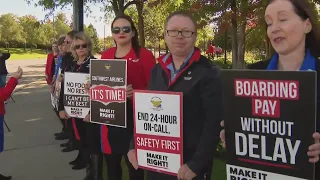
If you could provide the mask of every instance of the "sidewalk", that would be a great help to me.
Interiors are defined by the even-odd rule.
[[[50,101],[50,97],[48,93],[48,89],[43,74],[45,61],[40,60],[36,60],[38,64],[29,64],[34,62],[21,61],[18,64],[13,61],[9,61],[7,65],[9,72],[14,72],[19,64],[24,69],[25,75],[13,97],[16,103],[9,99],[6,109],[7,113],[5,119],[7,123],[12,131],[8,133],[5,126],[5,151],[0,154],[0,173],[13,176],[13,180],[80,180],[84,178],[85,170],[72,170],[68,163],[76,157],[77,153],[76,151],[68,153],[62,153],[59,145],[64,141],[55,141],[53,134],[61,130],[61,124],[53,110]]]

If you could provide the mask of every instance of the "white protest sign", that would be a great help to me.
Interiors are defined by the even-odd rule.
[[[145,169],[158,172],[172,175],[176,175],[183,162],[183,155],[182,150],[183,146],[182,129],[182,93],[172,92],[166,92],[134,90],[134,122],[135,126],[134,131],[134,138],[137,157],[139,167]]]
[[[65,72],[64,81],[64,105],[66,113],[71,117],[82,118],[83,118],[89,113],[90,109],[90,98],[89,94],[87,94],[85,90],[85,86],[89,80],[90,76],[89,74],[81,73],[79,73]]]
[[[54,86],[53,93],[51,94],[51,98],[52,106],[56,109],[58,110],[59,102],[60,95],[61,89],[61,82],[56,79],[53,86]],[[60,67],[58,73],[57,77],[59,77],[61,73],[61,69]]]

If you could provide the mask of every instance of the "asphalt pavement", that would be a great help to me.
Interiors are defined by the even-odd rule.
[[[9,73],[14,72],[19,65],[24,71],[24,77],[20,81],[12,97],[15,102],[11,99],[9,99],[6,110],[5,120],[11,130],[9,133],[5,127],[5,151],[0,154],[0,173],[6,175],[12,175],[13,180],[82,180],[85,174],[85,170],[72,170],[68,163],[76,157],[77,152],[62,153],[59,145],[65,141],[56,141],[53,134],[61,130],[61,124],[53,110],[50,101],[49,90],[44,78],[45,60],[23,60],[7,61],[7,66]]]

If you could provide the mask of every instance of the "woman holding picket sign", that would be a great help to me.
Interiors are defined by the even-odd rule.
[[[102,156],[100,148],[100,132],[99,134],[100,127],[98,124],[88,123],[84,122],[84,119],[72,118],[72,122],[75,134],[77,139],[80,142],[79,147],[79,151],[81,159],[81,165],[87,165],[87,174],[84,180],[102,180]],[[75,35],[74,40],[72,44],[72,53],[74,57],[74,61],[71,67],[70,72],[79,73],[84,73],[89,74],[90,68],[90,59],[94,59],[94,56],[92,54],[93,43],[89,36],[82,32],[80,32]]]
[[[267,26],[267,34],[276,53],[271,59],[253,64],[248,69],[262,69],[269,70],[292,71],[296,71],[313,70],[317,71],[317,89],[318,93],[317,106],[317,132],[311,135],[315,140],[315,144],[309,146],[309,150],[307,154],[310,158],[310,163],[316,163],[316,167],[315,171],[316,175],[316,179],[320,179],[320,166],[319,162],[320,146],[319,140],[320,140],[320,115],[320,98],[319,94],[320,88],[320,62],[319,58],[320,54],[320,29],[317,12],[316,13],[310,1],[306,0],[271,0],[268,5],[265,12],[265,19]],[[225,144],[225,133],[223,129],[220,134],[221,139]],[[221,122],[222,127],[225,122]]]
[[[122,174],[121,161],[124,156],[128,167],[130,180],[144,180],[144,175],[143,170],[135,170],[129,161],[126,155],[128,150],[130,141],[133,136],[133,117],[132,90],[135,89],[146,89],[148,85],[151,70],[156,63],[156,61],[153,55],[149,50],[140,47],[139,43],[137,30],[131,18],[125,15],[121,15],[116,17],[113,21],[111,26],[112,36],[116,44],[116,47],[111,48],[102,53],[101,59],[127,59],[127,95],[127,128],[123,128],[101,125],[101,147],[106,161],[108,180],[118,180],[122,179]],[[89,115],[87,117],[89,120]]]
[[[71,45],[73,41],[74,37],[77,32],[78,31],[72,30],[66,34],[66,36],[64,40],[64,45],[67,51],[58,62],[58,64],[55,71],[56,75],[57,76],[56,81],[60,81],[62,85],[64,83],[63,79],[64,71],[68,71],[74,59],[71,52]],[[67,122],[67,126],[66,124],[67,130],[67,138],[70,140],[66,143],[64,143],[59,146],[64,147],[66,147],[61,151],[64,152],[70,152],[78,149],[77,144],[72,125],[71,120],[69,122],[70,117],[65,113],[63,102],[64,87],[63,85],[61,86],[60,95],[58,108],[59,112],[59,115],[61,119],[65,119]],[[63,134],[61,135],[57,134],[56,138],[54,139],[59,140],[64,140],[65,138]],[[79,159],[79,155],[75,160],[71,161],[70,164],[75,165],[76,165]],[[59,75],[59,70],[61,67],[61,72],[59,76],[58,73]]]

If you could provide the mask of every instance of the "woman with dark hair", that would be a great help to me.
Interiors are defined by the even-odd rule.
[[[156,61],[151,51],[140,47],[139,43],[137,30],[131,18],[125,15],[122,15],[115,18],[112,23],[111,28],[112,36],[116,44],[116,47],[111,48],[102,53],[101,59],[127,59],[127,81],[128,85],[127,88],[127,128],[123,128],[101,125],[101,135],[102,151],[105,155],[105,159],[107,164],[107,168],[108,180],[121,180],[122,176],[121,160],[124,156],[128,167],[130,180],[144,180],[144,175],[143,170],[135,170],[129,162],[126,155],[129,148],[129,144],[133,134],[133,115],[132,92],[133,89],[147,89],[151,70],[156,63]]]
[[[249,66],[249,69],[271,70],[288,71],[301,71],[310,70],[317,71],[317,89],[318,93],[317,104],[317,123],[316,132],[311,135],[315,140],[316,143],[309,146],[309,150],[306,155],[310,157],[310,163],[316,163],[315,170],[316,175],[315,179],[320,179],[320,166],[319,162],[320,146],[319,140],[320,138],[320,95],[320,62],[319,58],[320,54],[320,29],[318,17],[315,7],[309,0],[270,0],[265,12],[265,19],[267,26],[267,35],[273,47],[276,52],[271,59],[255,63]],[[220,134],[221,141],[225,142],[225,133],[223,129]],[[223,120],[221,124],[223,127]]]

